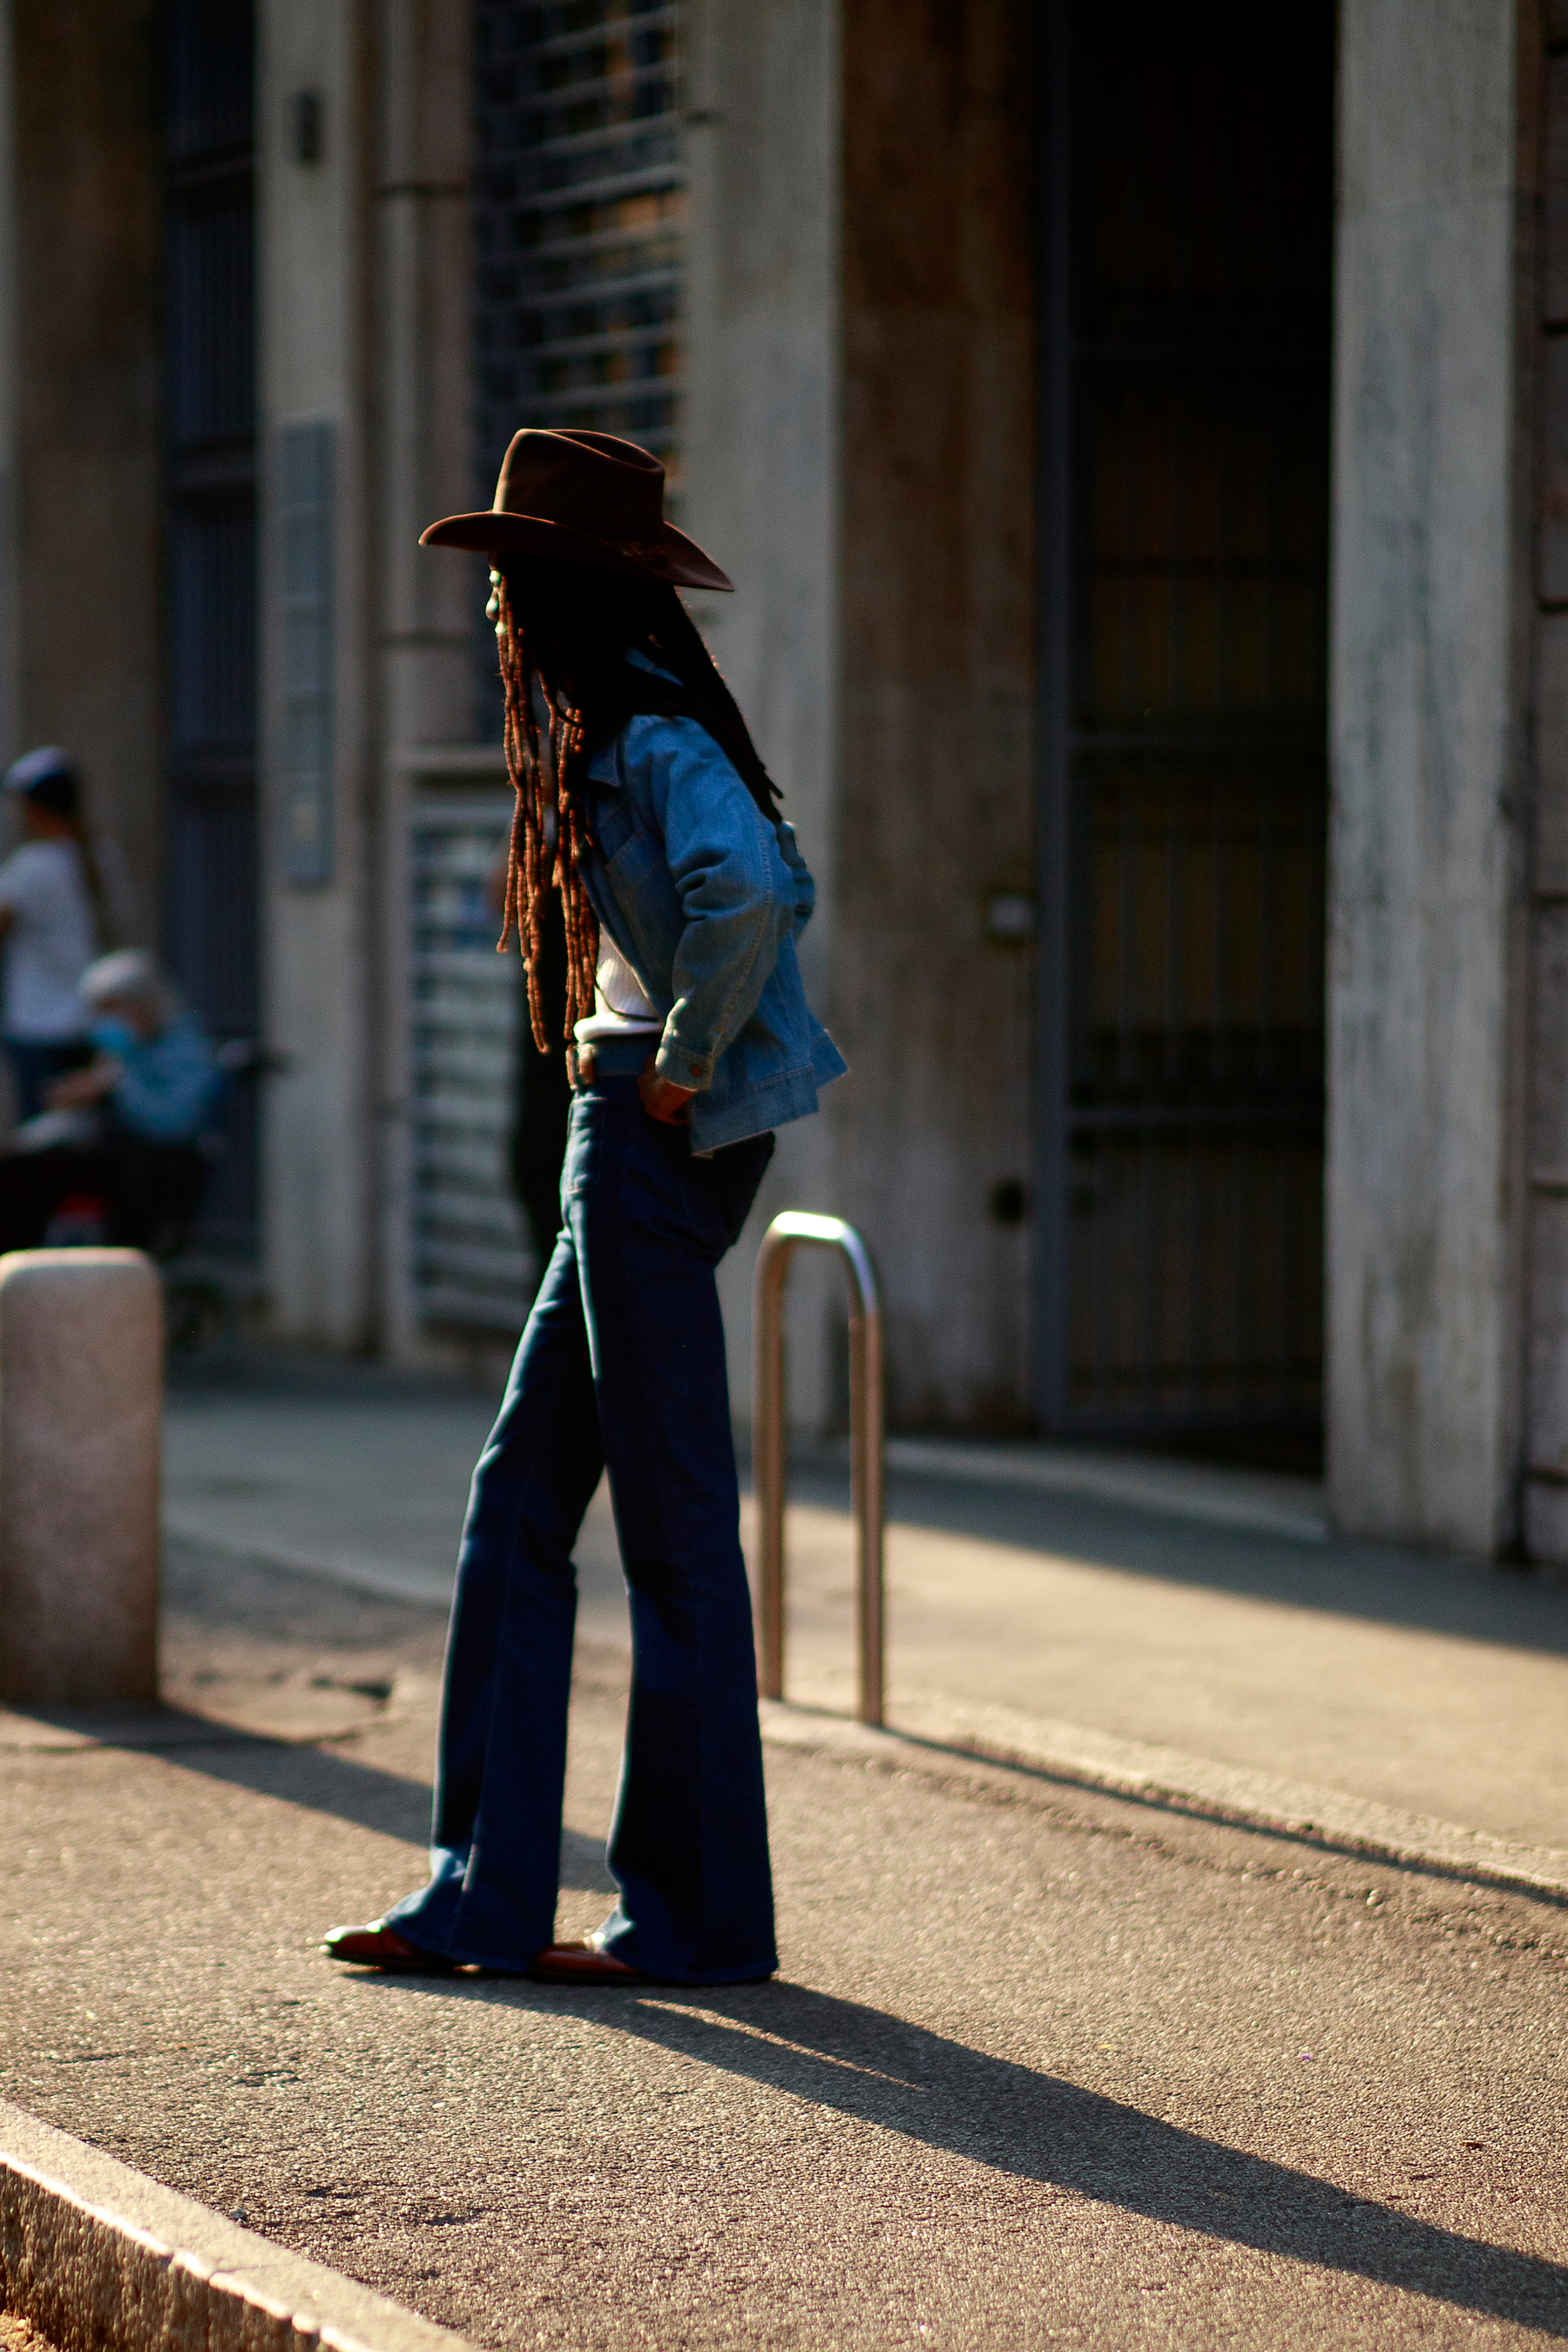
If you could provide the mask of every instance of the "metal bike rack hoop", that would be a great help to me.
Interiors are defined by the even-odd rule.
[[[754,1279],[754,1473],[760,1529],[761,1571],[759,1599],[760,1689],[765,1697],[783,1698],[784,1633],[785,1388],[783,1319],[784,1293],[793,1252],[802,1244],[834,1249],[848,1276],[851,1302],[849,1326],[852,1506],[858,1530],[858,1717],[863,1723],[880,1726],[884,1701],[884,1382],[880,1298],[871,1257],[862,1236],[843,1219],[787,1211],[773,1219],[759,1249]]]

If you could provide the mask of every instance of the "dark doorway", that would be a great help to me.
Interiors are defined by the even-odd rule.
[[[259,1015],[257,780],[257,548],[253,143],[255,23],[249,0],[170,0],[164,17],[166,509],[168,845],[167,940],[170,962],[183,989],[218,1040],[256,1037]],[[203,1222],[204,1238],[216,1246],[249,1254],[258,1239],[258,1139],[254,1089],[233,1094]]]
[[[1308,1451],[1320,1416],[1329,380],[1333,131],[1333,8],[1262,11],[1240,0],[1057,0],[1047,20],[1042,155],[1042,953],[1041,1418],[1047,1426]]]

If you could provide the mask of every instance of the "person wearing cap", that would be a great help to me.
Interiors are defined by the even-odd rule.
[[[58,747],[42,747],[19,759],[5,772],[5,789],[17,815],[22,840],[0,865],[0,938],[5,945],[0,1028],[13,1076],[18,1120],[27,1120],[40,1112],[48,1083],[91,1055],[77,983],[100,948],[95,873],[81,826],[79,775],[68,753]]]
[[[466,1964],[587,1986],[650,1979],[703,1986],[765,1978],[777,1967],[751,1619],[715,1266],[742,1228],[783,1123],[809,1115],[845,1061],[805,1003],[795,945],[813,907],[813,883],[751,736],[677,592],[731,587],[713,561],[662,517],[663,467],[633,443],[595,433],[525,429],[511,441],[490,511],[446,519],[424,542],[489,551],[516,810],[503,935],[521,935],[538,1045],[563,1048],[544,1028],[542,989],[546,915],[555,898],[563,915],[574,1096],[561,1192],[563,1223],[520,1345],[499,1417],[476,1470],[461,1547],[447,1658],[429,1881],[367,1926],[332,1929],[324,1947],[337,1959],[379,1969],[444,1972]],[[608,1920],[584,1942],[554,1941],[575,1588],[571,1548],[606,1468],[629,1594],[634,1660],[625,1753],[607,1860],[620,1894]]]

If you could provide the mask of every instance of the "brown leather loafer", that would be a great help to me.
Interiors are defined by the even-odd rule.
[[[395,1972],[444,1974],[452,1972],[458,1964],[447,1957],[413,1945],[383,1919],[362,1926],[335,1927],[324,1937],[321,1949],[336,1960]]]
[[[589,1986],[647,1982],[641,1972],[604,1951],[594,1938],[550,1946],[537,1955],[527,1974],[538,1981]]]

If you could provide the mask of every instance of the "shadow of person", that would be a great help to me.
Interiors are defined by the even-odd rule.
[[[82,1744],[156,1752],[174,1768],[341,1819],[426,1851],[431,1832],[431,1782],[308,1741],[293,1742],[225,1724],[172,1706],[92,1710],[42,1708],[8,1710],[12,1721],[80,1739]],[[616,1886],[607,1869],[605,1841],[566,1826],[562,1830],[561,1889],[614,1895]],[[421,1864],[410,1864],[410,1885],[417,1882]]]
[[[507,1979],[396,1979],[365,1976],[366,1989],[490,2002],[584,2018],[641,2042],[1021,2179],[1032,2180],[1203,2236],[1415,2293],[1568,2341],[1568,2266],[1447,2230],[1284,2165],[1249,2154],[1051,2074],[991,2056],[886,2012],[788,1982],[721,1990],[652,1986],[576,1993]]]

